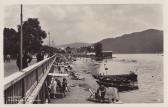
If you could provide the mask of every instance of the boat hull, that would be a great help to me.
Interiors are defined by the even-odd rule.
[[[100,81],[109,82],[137,82],[137,75],[133,73],[128,74],[116,75],[93,75],[94,78],[100,80]]]
[[[111,83],[100,81],[96,81],[99,85],[103,85],[107,87],[113,87],[117,88],[119,92],[128,91],[139,89],[138,88],[137,82],[136,84],[135,82],[131,84],[127,84],[119,83],[121,84]]]

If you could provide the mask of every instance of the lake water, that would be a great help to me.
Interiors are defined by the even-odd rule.
[[[104,74],[116,75],[119,74],[127,74],[131,71],[134,71],[138,76],[138,83],[139,89],[137,90],[127,92],[123,92],[119,94],[122,101],[126,103],[162,103],[163,101],[163,58],[162,54],[115,54],[112,56],[116,58],[104,60],[99,62],[100,65],[98,69],[97,68],[97,72]],[[104,70],[107,66],[108,70]]]

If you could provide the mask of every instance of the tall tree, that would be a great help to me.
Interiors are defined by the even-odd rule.
[[[94,52],[94,47],[90,46],[88,46],[87,49],[88,52]]]
[[[27,21],[23,22],[23,48],[26,52],[27,51],[35,53],[39,51],[42,47],[42,45],[43,41],[41,41],[47,37],[46,31],[45,33],[44,29],[43,31],[40,25],[40,23],[37,18],[29,18]],[[19,24],[18,26],[18,34],[20,35],[21,30],[21,26]]]
[[[102,45],[99,41],[98,43],[94,44],[94,48],[96,55],[96,57],[102,57],[103,56],[102,49]]]
[[[70,54],[71,52],[71,46],[70,48],[69,46],[65,48],[66,52]]]
[[[17,33],[14,29],[10,28],[4,28],[3,32],[4,42],[4,55],[11,54],[9,55],[15,56],[18,51],[17,48],[18,50],[18,42],[17,44],[18,37]]]

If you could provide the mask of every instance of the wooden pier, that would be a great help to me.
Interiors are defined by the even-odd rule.
[[[52,57],[45,59],[42,61],[32,65],[22,70],[24,71],[19,71],[5,78],[4,83],[4,103],[7,104],[30,103],[44,103],[45,101],[45,94],[44,90],[45,86],[44,82],[46,81],[47,74],[48,74],[54,61],[55,61],[56,56],[52,56]]]

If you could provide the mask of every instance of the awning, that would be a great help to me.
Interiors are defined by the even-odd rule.
[[[58,77],[67,77],[69,75],[67,74],[54,73],[50,73],[47,75]]]

